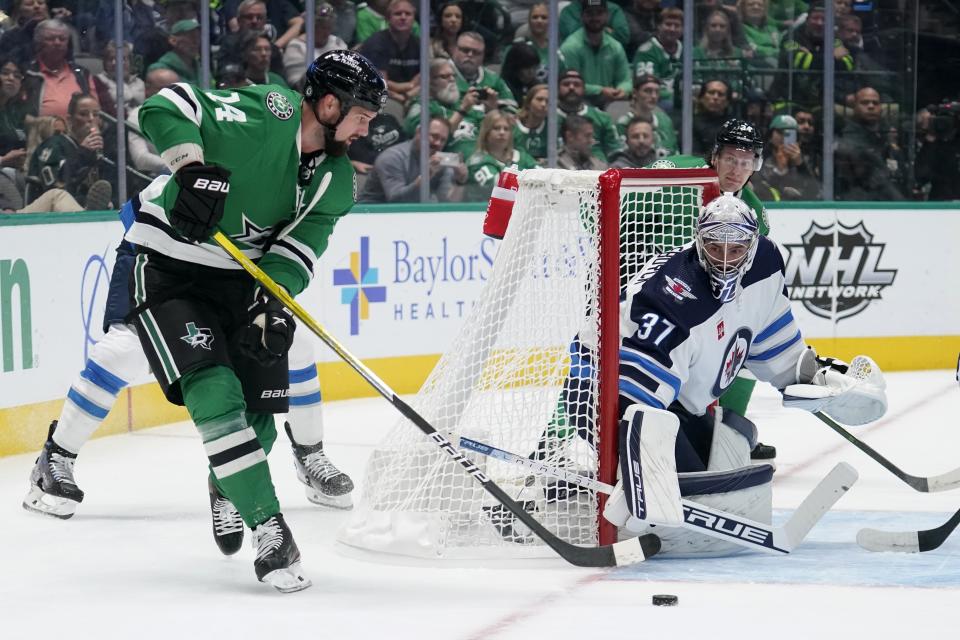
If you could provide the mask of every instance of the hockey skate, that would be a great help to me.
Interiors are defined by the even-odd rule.
[[[77,486],[73,474],[73,468],[77,456],[58,446],[52,439],[58,422],[54,420],[50,426],[47,439],[30,475],[30,489],[22,504],[27,510],[67,520],[74,515],[77,505],[83,500],[84,494]]]
[[[750,454],[750,458],[753,460],[775,460],[777,453],[776,448],[772,445],[768,445],[758,442]]]
[[[244,524],[238,511],[232,503],[218,491],[212,480],[208,478],[208,484],[214,540],[221,552],[225,555],[232,555],[238,552],[242,546],[244,534]]]
[[[258,580],[269,584],[283,593],[295,592],[310,587],[313,583],[303,575],[300,565],[300,552],[282,515],[278,513],[253,529],[253,543],[256,548],[256,555],[254,566]]]
[[[285,429],[292,446],[298,479],[304,484],[307,499],[314,504],[339,509],[351,509],[353,505],[351,495],[354,485],[350,477],[334,466],[323,450],[322,442],[312,445],[299,445],[294,440],[289,423],[285,423]]]

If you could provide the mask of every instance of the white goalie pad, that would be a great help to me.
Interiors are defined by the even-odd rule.
[[[676,468],[675,447],[679,423],[677,416],[669,411],[638,405],[633,405],[628,408],[620,425],[621,479],[604,508],[604,517],[614,524],[632,529],[644,527],[647,523],[677,525],[683,521],[683,511],[680,499],[680,491]]]
[[[798,408],[813,412],[822,412],[841,423],[854,426],[868,424],[881,418],[886,413],[887,403],[883,374],[878,365],[868,356],[858,355],[847,365],[840,361],[816,360],[812,350],[808,348],[798,365],[798,379],[810,379],[809,384],[793,384],[783,389],[783,406],[791,408]],[[815,363],[827,365],[817,368],[811,379],[803,370],[809,370],[812,357]]]

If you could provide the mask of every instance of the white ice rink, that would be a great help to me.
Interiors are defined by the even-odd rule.
[[[960,639],[960,531],[936,551],[920,554],[872,554],[855,545],[855,533],[864,526],[894,530],[928,529],[945,521],[960,505],[960,493],[918,494],[808,414],[781,409],[772,390],[760,389],[750,409],[764,440],[780,451],[774,487],[775,518],[783,518],[837,461],[849,461],[860,473],[860,480],[791,556],[777,557],[751,553],[727,559],[699,560],[652,559],[634,567],[601,571],[572,568],[561,560],[519,561],[508,568],[440,568],[377,562],[345,554],[333,540],[347,513],[321,510],[308,504],[294,474],[286,439],[282,434],[270,458],[278,494],[315,586],[300,593],[284,595],[256,581],[249,544],[235,557],[222,558],[211,539],[204,453],[189,422],[91,441],[80,454],[76,478],[87,496],[73,520],[63,521],[27,513],[20,507],[34,455],[0,458],[0,639],[12,640],[42,638],[209,639],[349,638],[645,640],[739,638]],[[908,473],[931,476],[960,466],[960,393],[951,371],[888,374],[890,409],[885,420],[854,432]],[[385,400],[328,403],[326,446],[333,460],[360,484],[371,447],[396,420],[396,412]],[[652,593],[678,594],[679,606],[667,609],[650,605]]]

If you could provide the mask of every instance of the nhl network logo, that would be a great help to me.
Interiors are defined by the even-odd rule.
[[[879,264],[886,245],[873,241],[873,236],[861,222],[849,228],[838,222],[836,226],[821,226],[814,222],[803,236],[801,244],[787,244],[786,280],[791,300],[799,300],[807,310],[820,317],[841,319],[850,317],[863,311],[872,301],[881,299],[883,290],[894,283],[897,269],[881,269]],[[833,304],[834,297],[836,301],[835,311]]]

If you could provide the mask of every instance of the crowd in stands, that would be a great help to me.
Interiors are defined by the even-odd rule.
[[[382,71],[389,88],[389,106],[372,122],[369,135],[351,146],[350,155],[362,183],[360,202],[418,202],[424,178],[435,201],[486,200],[501,168],[514,163],[521,169],[545,165],[548,156],[547,117],[548,4],[537,0],[432,0],[429,20],[421,20],[418,0],[318,0],[309,26],[301,0],[125,0],[122,46],[114,42],[114,3],[85,0],[0,0],[0,212],[102,209],[117,205],[117,48],[122,47],[127,186],[130,193],[167,170],[156,150],[138,132],[137,113],[144,100],[173,82],[201,83],[201,6],[210,6],[211,88],[226,89],[256,84],[275,84],[299,89],[307,64],[324,51],[354,47]],[[680,0],[577,0],[559,3],[558,166],[575,170],[646,166],[681,149],[682,59],[685,45],[692,47],[693,153],[707,153],[722,122],[733,116],[749,119],[765,133],[764,166],[753,178],[753,188],[767,200],[814,200],[822,197],[823,59],[834,60],[834,198],[844,200],[960,199],[960,145],[956,132],[960,109],[956,87],[945,86],[931,106],[912,111],[909,42],[902,29],[903,3],[892,0],[832,0],[836,24],[833,48],[824,49],[824,0],[695,0],[694,42],[683,40],[685,16]],[[429,38],[428,111],[420,103],[420,37]],[[430,166],[420,169],[420,130],[427,122]],[[942,28],[956,38],[957,21]],[[307,31],[312,31],[314,51],[307,51]]]

